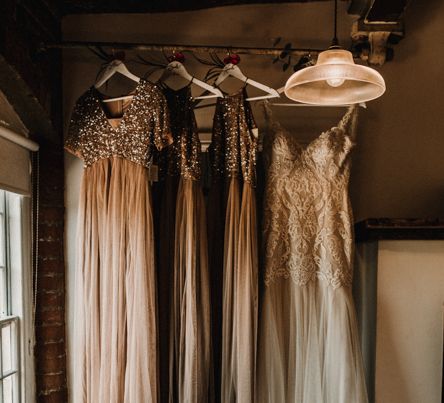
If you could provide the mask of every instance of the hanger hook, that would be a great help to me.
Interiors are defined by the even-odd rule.
[[[239,55],[238,54],[234,54],[230,52],[226,58],[224,59],[224,63],[225,65],[230,64],[235,65],[239,64],[241,59]]]
[[[174,49],[173,54],[167,57],[168,62],[170,63],[174,61],[176,61],[180,63],[184,63],[185,61],[185,55],[180,51],[176,51],[176,49]]]
[[[110,62],[117,61],[124,62],[126,56],[125,51],[121,50],[117,50],[114,48],[111,49],[111,54],[109,58],[111,60],[109,60]]]

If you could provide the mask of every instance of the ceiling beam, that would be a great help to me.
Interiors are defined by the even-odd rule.
[[[350,14],[359,15],[369,24],[378,23],[395,23],[401,20],[408,2],[408,0],[352,0],[349,4],[348,11]]]
[[[144,0],[65,0],[63,7],[63,14],[87,14],[110,13],[150,13],[163,12],[186,11],[218,7],[251,4],[268,4],[291,3],[301,3],[317,1],[327,1],[325,0],[288,0],[284,1],[280,0],[186,0],[158,0],[156,1]]]

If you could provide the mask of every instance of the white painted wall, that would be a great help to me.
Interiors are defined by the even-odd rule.
[[[378,262],[376,356],[376,403],[441,403],[443,343],[444,271],[444,241],[384,241],[379,244]]]

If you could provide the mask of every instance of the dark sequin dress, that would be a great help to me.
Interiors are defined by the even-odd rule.
[[[190,86],[185,87],[177,91],[161,84],[170,112],[173,144],[160,155],[159,162],[163,191],[163,202],[161,206],[160,233],[160,248],[162,256],[166,257],[159,267],[160,288],[169,296],[170,322],[162,328],[169,328],[169,340],[168,359],[169,373],[167,386],[163,375],[162,396],[171,403],[176,402],[204,403],[209,401],[212,394],[212,383],[210,297],[206,217],[206,210],[200,180],[201,173],[200,158],[201,146],[198,134]],[[162,373],[166,370],[164,362]],[[160,342],[165,344],[166,338]]]
[[[65,146],[68,151],[83,159],[85,165],[79,198],[78,238],[74,334],[74,383],[72,398],[74,403],[158,403],[158,366],[156,280],[155,275],[153,226],[150,189],[148,171],[153,149],[160,149],[171,142],[166,99],[155,85],[140,79],[129,105],[122,103],[123,116],[108,119],[100,93],[94,88],[89,89],[76,103],[71,119]]]
[[[215,382],[218,387],[217,400],[225,403],[238,402],[254,402],[256,355],[258,292],[258,261],[255,186],[257,143],[257,131],[250,105],[246,100],[246,94],[244,89],[236,94],[218,99],[214,119],[212,142],[209,149],[211,163],[212,181],[209,198],[210,268],[212,281],[215,370]]]

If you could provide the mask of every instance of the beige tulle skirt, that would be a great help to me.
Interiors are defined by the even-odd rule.
[[[150,190],[146,168],[117,157],[104,159],[85,169],[81,185],[78,227],[78,245],[76,283],[74,342],[75,371],[72,395],[74,403],[149,403],[158,401],[158,375],[156,311],[156,300],[153,229]]]
[[[256,351],[257,330],[258,286],[257,235],[255,192],[250,183],[244,183],[241,194],[240,180],[236,178],[230,178],[226,212],[224,248],[223,312],[222,335],[221,402],[228,403],[255,403]]]
[[[213,393],[212,387],[211,321],[210,288],[208,268],[207,235],[205,207],[202,191],[199,183],[191,179],[180,179],[176,207],[174,261],[171,313],[170,340],[170,376],[169,401],[181,403],[202,403],[209,402]]]
[[[257,402],[265,403],[367,403],[367,398],[355,312],[350,289],[343,287],[335,289],[323,280],[313,281],[304,286],[297,285],[291,279],[280,277],[269,285],[265,290],[260,323],[258,385]]]

